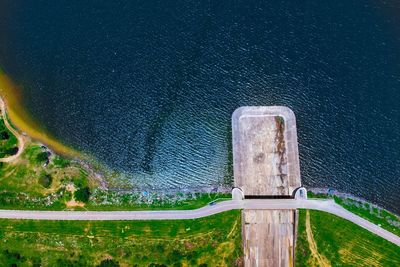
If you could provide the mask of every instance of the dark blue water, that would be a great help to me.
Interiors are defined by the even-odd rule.
[[[135,185],[158,188],[183,188],[221,185],[229,181],[230,115],[237,107],[245,105],[287,105],[297,114],[302,177],[305,186],[332,187],[361,196],[400,213],[398,190],[400,186],[400,4],[395,1],[267,1],[201,1],[197,2],[173,1],[84,1],[4,1],[0,2],[0,64],[14,80],[23,85],[24,100],[29,111],[51,132],[66,143],[90,153],[113,168],[127,173]]]

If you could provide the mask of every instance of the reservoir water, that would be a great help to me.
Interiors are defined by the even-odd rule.
[[[399,213],[400,162],[400,4],[396,1],[234,1],[53,1],[35,1],[5,0],[0,2],[0,67],[22,87],[24,105],[42,126],[65,143],[91,154],[111,168],[127,173],[134,185],[147,188],[208,188],[229,183],[230,124],[232,112],[241,105],[286,105],[296,113],[303,184],[314,187],[331,187],[363,197]]]

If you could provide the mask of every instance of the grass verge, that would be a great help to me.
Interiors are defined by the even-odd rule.
[[[312,233],[319,254],[326,258],[332,266],[400,266],[400,247],[384,239],[373,234],[353,223],[333,215],[324,212],[309,210]],[[311,251],[306,232],[306,210],[300,210],[297,245],[296,250],[296,266],[317,266],[317,260]]]
[[[111,261],[119,264],[110,266],[239,266],[242,261],[240,210],[227,212],[195,220],[135,221],[39,221],[31,220],[0,220],[0,266],[9,266],[13,264],[17,266],[98,266],[103,261]]]
[[[331,197],[327,194],[321,193],[316,193],[309,191],[307,191],[307,197],[309,198],[324,199],[330,198]]]
[[[315,193],[307,191],[308,198],[327,199],[334,199],[335,202],[351,212],[383,228],[388,231],[400,236],[400,217],[378,206],[368,202],[354,199],[344,194],[340,195],[329,195],[325,193]]]
[[[144,196],[140,193],[120,194],[113,192],[109,192],[107,193],[100,191],[100,194],[94,193],[91,197],[90,201],[85,205],[85,209],[92,210],[157,210],[161,209],[170,210],[184,210],[197,209],[205,206],[213,202],[218,202],[232,199],[231,193],[194,193],[187,194],[179,193],[167,196],[162,196],[155,194],[151,194]],[[113,201],[115,201],[111,204],[106,204]],[[108,201],[111,198],[115,199]]]
[[[334,198],[335,202],[351,212],[365,219],[370,221],[375,224],[380,226],[386,230],[391,232],[399,236],[400,236],[400,218],[393,214],[388,211],[378,207],[372,204],[365,202],[358,201],[350,198],[342,198],[335,196]]]

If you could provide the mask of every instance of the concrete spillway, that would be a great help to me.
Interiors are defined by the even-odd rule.
[[[273,106],[269,107],[240,107],[233,113],[232,118],[234,181],[236,187],[242,190],[245,198],[256,198],[292,197],[295,190],[301,186],[301,182],[298,151],[296,123],[294,114],[288,107]],[[242,216],[242,225],[244,256],[245,266],[294,266],[294,253],[296,233],[297,210],[260,210],[244,209]]]
[[[246,196],[292,196],[294,190],[301,185],[298,151],[296,124],[294,113],[288,107],[274,106],[269,107],[243,107],[239,108],[233,113],[232,120],[234,175],[235,187],[241,188]]]

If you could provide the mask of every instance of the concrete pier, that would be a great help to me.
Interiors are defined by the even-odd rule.
[[[244,198],[275,198],[279,197],[290,198],[294,196],[294,191],[301,186],[295,114],[289,108],[280,106],[272,106],[268,107],[240,107],[232,114],[232,127],[234,178],[235,187],[240,188],[243,192]],[[242,213],[242,231],[245,266],[294,266],[294,258],[297,212],[296,210],[258,210],[244,209]]]

